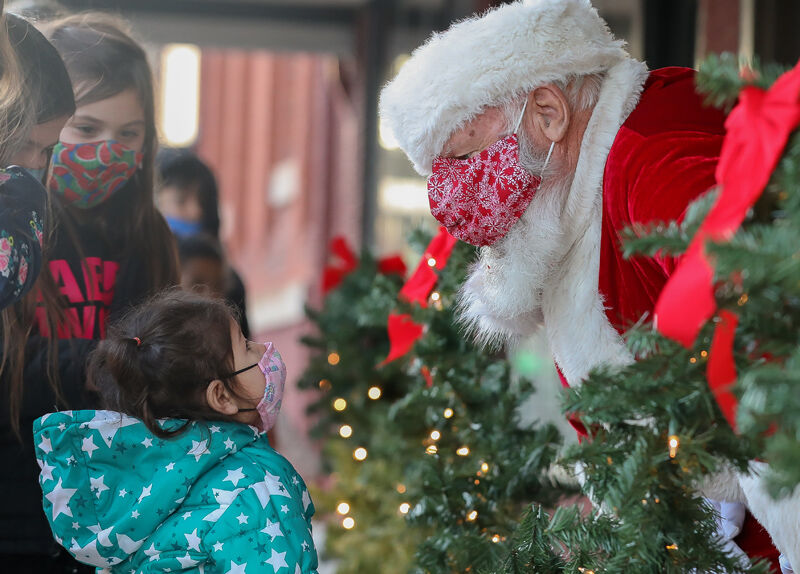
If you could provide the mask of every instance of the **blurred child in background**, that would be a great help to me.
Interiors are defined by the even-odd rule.
[[[215,177],[210,168],[194,154],[182,151],[165,151],[159,157],[160,185],[157,192],[157,205],[176,237],[187,238],[202,234],[209,236],[219,244],[220,240],[219,194]],[[237,307],[240,313],[242,329],[245,335],[249,337],[249,327],[247,319],[245,287],[239,275],[225,261],[224,252],[220,245],[220,253],[224,264],[225,282],[223,292],[225,299]]]

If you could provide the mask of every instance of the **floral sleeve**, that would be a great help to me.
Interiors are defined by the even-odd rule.
[[[42,185],[22,168],[12,167],[0,170],[0,310],[14,303],[30,290],[39,274],[42,264],[42,252],[43,218],[46,194]]]

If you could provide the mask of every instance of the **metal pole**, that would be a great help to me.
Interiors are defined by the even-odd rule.
[[[383,81],[384,67],[389,33],[388,18],[393,8],[394,0],[372,0],[368,7],[365,54],[365,101],[363,171],[362,233],[362,246],[373,247],[375,236],[375,223],[377,215],[377,198],[378,176],[377,170],[378,156],[378,106],[379,92]]]

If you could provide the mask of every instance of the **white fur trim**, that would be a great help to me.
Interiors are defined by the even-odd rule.
[[[603,174],[607,157],[621,125],[637,104],[647,73],[646,65],[628,59],[614,67],[609,73],[584,135],[578,162],[562,220],[569,223],[572,233],[564,238],[570,247],[560,265],[558,273],[543,291],[542,307],[547,335],[556,362],[570,385],[577,385],[586,377],[590,370],[602,364],[623,365],[633,360],[622,339],[607,319],[598,289],[601,238]]]
[[[764,485],[768,468],[766,463],[756,462],[750,462],[750,474],[740,475],[739,480],[741,488],[745,496],[748,508],[761,525],[768,531],[776,548],[784,555],[793,566],[800,563],[800,488],[796,488],[792,495],[778,500],[773,499],[767,492]]]
[[[627,57],[623,41],[616,40],[588,0],[528,0],[499,7],[484,14],[458,22],[444,33],[434,35],[412,55],[395,78],[383,90],[380,100],[380,114],[392,130],[397,140],[421,175],[430,175],[432,162],[452,133],[489,107],[500,105],[543,84],[564,79],[571,75],[582,75],[606,71]]]

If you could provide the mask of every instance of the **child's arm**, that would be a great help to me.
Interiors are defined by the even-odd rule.
[[[0,310],[16,302],[33,286],[41,269],[42,261],[42,224],[45,208],[45,190],[35,179],[22,169],[14,167],[0,171]]]

